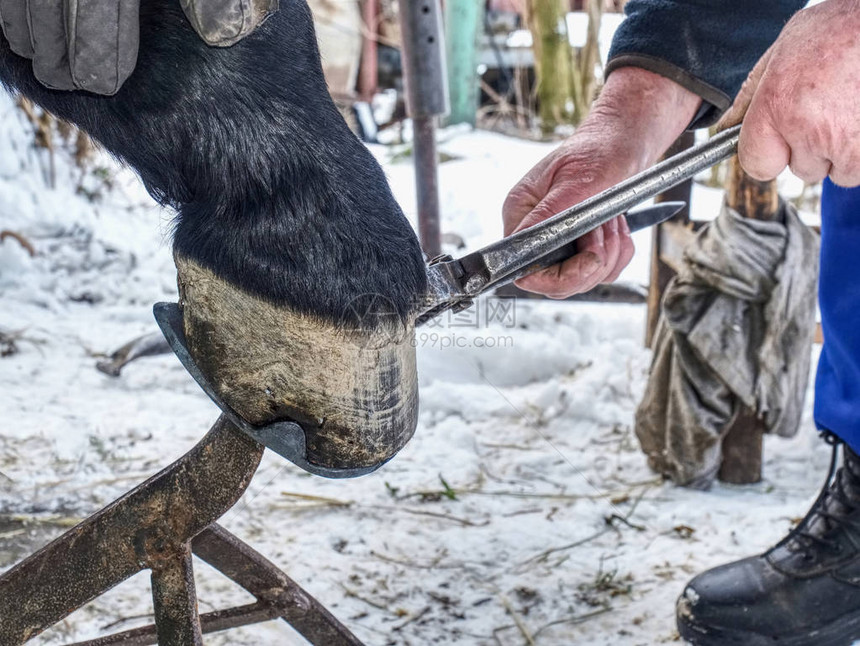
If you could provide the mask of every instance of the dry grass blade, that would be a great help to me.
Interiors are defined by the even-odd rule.
[[[0,233],[0,244],[7,238],[10,238],[18,242],[22,248],[26,251],[30,257],[35,257],[36,253],[35,249],[31,242],[21,234],[10,230],[2,230]]]
[[[544,561],[552,554],[576,548],[586,544],[600,537],[609,532],[609,527],[608,527],[577,541],[545,550],[519,563],[516,567],[521,567]]]
[[[425,606],[421,611],[411,616],[407,619],[399,624],[395,626],[390,630],[394,631],[399,631],[408,625],[420,619],[429,612],[431,608],[429,606]]]
[[[363,602],[377,609],[387,612],[391,612],[387,606],[379,602],[372,600],[360,595],[358,592],[340,583],[340,586],[348,597],[354,598]]]
[[[77,525],[84,519],[79,517],[56,515],[37,516],[21,514],[11,514],[2,516],[3,520],[14,523],[20,523],[26,525],[50,525],[58,527],[73,527]]]
[[[522,620],[513,608],[509,601],[504,595],[500,595],[500,600],[503,606],[514,622],[517,628],[529,646],[535,646],[534,638],[529,631]]]
[[[623,516],[614,513],[605,518],[606,527],[584,538],[568,544],[559,546],[545,550],[538,554],[519,563],[516,567],[522,567],[537,562],[545,561],[549,556],[555,553],[572,549],[597,539],[612,529],[618,531],[615,525],[615,521],[618,521],[629,527],[638,531],[647,531],[646,527],[633,524],[629,520],[635,512],[638,506],[651,486],[645,486],[635,499],[629,511]]]
[[[300,493],[282,491],[281,496],[297,501],[332,507],[348,508],[354,506],[354,501],[346,500],[342,500],[334,498]]]
[[[534,637],[536,638],[545,631],[557,625],[570,624],[574,625],[583,623],[593,618],[606,613],[613,609],[610,607],[606,607],[595,611],[581,615],[577,615],[552,621],[542,626],[534,633]]]
[[[393,506],[383,505],[362,505],[350,500],[343,500],[321,496],[289,492],[281,492],[281,496],[303,503],[292,508],[296,510],[313,509],[320,507],[339,508],[355,508],[402,512],[408,514],[435,518],[471,527],[479,527],[487,525],[491,521],[487,520],[477,522],[466,518],[459,517],[444,513]]]
[[[444,513],[391,506],[381,506],[375,505],[370,508],[386,511],[397,511],[414,515],[421,516],[430,517],[457,523],[464,526],[471,527],[480,527],[488,525],[490,521],[486,520],[478,522]]]
[[[464,563],[460,562],[442,565],[441,560],[445,555],[440,555],[435,559],[426,563],[420,563],[413,561],[395,558],[375,551],[371,551],[370,555],[380,560],[397,565],[418,569],[434,570],[452,569],[463,570],[467,567]]]

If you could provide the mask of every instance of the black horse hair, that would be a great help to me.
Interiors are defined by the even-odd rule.
[[[161,203],[175,209],[174,248],[243,290],[278,305],[336,321],[349,314],[354,298],[379,293],[404,318],[426,286],[422,255],[415,236],[392,195],[382,170],[366,147],[351,133],[328,93],[321,67],[311,15],[305,0],[281,0],[280,9],[252,34],[230,48],[209,47],[195,34],[176,0],[143,0],[140,12],[140,48],[136,70],[114,97],[46,89],[34,78],[30,61],[14,54],[0,37],[0,81],[61,118],[78,125],[118,159],[135,169],[151,194]]]

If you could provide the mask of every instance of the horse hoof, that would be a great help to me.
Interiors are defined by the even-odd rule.
[[[308,461],[320,466],[339,469],[374,467],[388,460],[409,441],[417,423],[417,381],[413,324],[395,317],[378,319],[368,330],[360,323],[362,310],[374,306],[373,297],[357,298],[354,310],[338,324],[268,303],[233,286],[192,260],[175,255],[186,339],[191,356],[213,385],[218,395],[241,416],[256,426],[290,418],[305,429]]]

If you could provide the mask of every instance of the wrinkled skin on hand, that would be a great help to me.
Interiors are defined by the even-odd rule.
[[[534,167],[510,192],[503,207],[504,232],[506,236],[535,224],[608,188],[653,165],[691,121],[701,101],[698,97],[670,80],[642,69],[630,67],[619,69],[612,73],[588,117],[571,137]],[[600,283],[614,281],[633,256],[634,247],[625,218],[619,217],[579,239],[577,255],[560,264],[518,280],[517,286],[555,298],[562,298],[591,289]]]
[[[761,181],[773,179],[788,165],[794,174],[808,182],[818,182],[828,175],[836,183],[849,188],[860,184],[860,40],[860,3],[856,0],[828,0],[823,3],[798,12],[787,24],[777,40],[755,67],[722,124],[727,126],[743,121],[739,145],[740,162],[748,174]]]

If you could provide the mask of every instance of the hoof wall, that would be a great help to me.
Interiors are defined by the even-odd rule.
[[[238,289],[192,261],[177,257],[182,315],[188,352],[219,398],[244,419],[258,427],[285,420],[297,421],[304,430],[307,462],[328,469],[371,469],[385,463],[410,440],[417,423],[417,378],[412,325],[378,323],[373,329],[336,324],[270,304]]]

